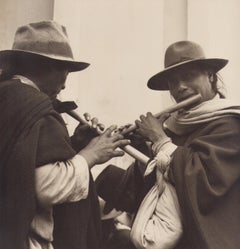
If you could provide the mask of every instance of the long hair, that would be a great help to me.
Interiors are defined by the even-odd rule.
[[[211,80],[210,81],[212,85],[212,87],[215,93],[219,95],[221,99],[222,98],[226,98],[226,90],[224,84],[224,83],[220,74],[215,72],[209,72],[209,77],[211,77]]]

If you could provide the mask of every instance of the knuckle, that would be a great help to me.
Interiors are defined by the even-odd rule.
[[[90,120],[93,122],[98,122],[98,118],[94,117]]]

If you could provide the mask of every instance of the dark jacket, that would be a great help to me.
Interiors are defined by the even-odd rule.
[[[0,82],[0,109],[1,113],[0,126],[0,237],[0,248],[9,249],[28,249],[27,238],[30,232],[30,225],[35,213],[36,205],[34,176],[35,168],[52,162],[68,160],[73,157],[76,153],[72,148],[69,136],[63,120],[60,116],[53,108],[50,99],[44,94],[30,86],[23,84],[17,80],[8,80],[10,81]],[[54,244],[59,249],[98,249],[100,236],[100,221],[98,201],[92,179],[90,185],[88,198],[79,202],[62,204],[54,207]]]

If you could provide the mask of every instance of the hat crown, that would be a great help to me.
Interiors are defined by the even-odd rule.
[[[91,64],[84,62],[74,60],[72,50],[69,43],[66,28],[54,21],[50,20],[38,22],[19,27],[16,31],[12,48],[13,49],[3,50],[0,51],[0,66],[6,65],[16,60],[15,56],[21,56],[17,57],[26,60],[24,59],[30,58],[33,56],[40,56],[46,59],[54,61],[60,63],[70,72],[74,72],[83,70]],[[20,57],[23,55],[26,57]]]
[[[60,25],[53,21],[44,21],[36,23],[31,23],[27,25],[18,28],[15,34],[14,42],[12,48],[14,50],[19,50],[37,54],[45,56],[51,58],[63,60],[63,59],[68,60],[73,60],[73,54],[68,40],[67,33],[65,27]]]
[[[182,62],[194,60],[199,59],[204,59],[205,57],[205,55],[203,49],[197,44],[193,42],[189,41],[179,41],[181,42],[177,42],[169,46],[166,51],[165,56],[164,64],[165,68],[169,67]]]

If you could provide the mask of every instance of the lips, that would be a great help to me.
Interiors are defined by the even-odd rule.
[[[190,93],[186,94],[185,94],[178,97],[178,102],[181,102],[197,94],[195,93],[188,94]]]

